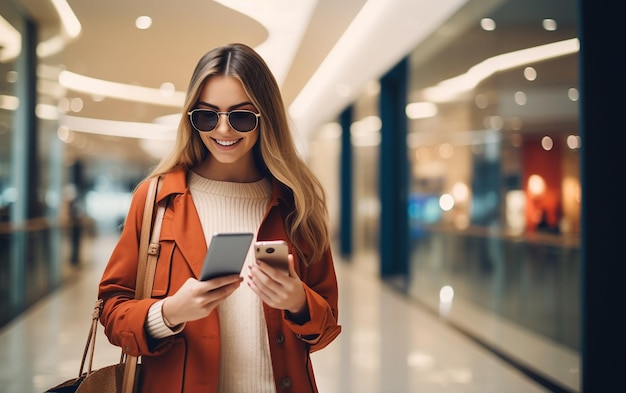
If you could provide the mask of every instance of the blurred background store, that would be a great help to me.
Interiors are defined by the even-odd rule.
[[[241,41],[256,47],[266,57],[282,87],[302,153],[324,183],[328,194],[336,255],[352,267],[374,275],[415,304],[445,321],[552,391],[581,392],[581,356],[584,344],[582,219],[580,41],[581,1],[572,0],[443,0],[439,1],[327,0],[287,1],[186,0],[173,3],[148,1],[4,0],[0,2],[0,329],[56,289],[78,277],[95,238],[116,235],[126,213],[133,189],[171,145],[188,76],[197,59],[208,49],[227,42]]]

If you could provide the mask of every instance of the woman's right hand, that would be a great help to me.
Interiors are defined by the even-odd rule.
[[[185,322],[203,318],[210,314],[219,304],[236,290],[244,279],[238,275],[229,275],[205,281],[200,281],[194,278],[189,278],[175,294],[165,299],[162,307],[162,311],[164,318],[171,326],[175,326]]]

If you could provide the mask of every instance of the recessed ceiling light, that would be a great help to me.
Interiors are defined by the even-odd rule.
[[[553,31],[557,30],[557,22],[553,19],[551,19],[547,18],[542,21],[542,25],[545,30],[549,31]]]
[[[529,81],[534,81],[537,77],[537,72],[535,68],[528,66],[530,67],[525,67],[524,71],[523,72],[524,77]]]
[[[152,24],[152,19],[148,16],[140,16],[136,19],[135,24],[138,29],[148,29]]]
[[[495,30],[496,26],[496,24],[494,20],[490,18],[482,18],[480,22],[481,28],[482,28],[486,31],[491,31]]]
[[[161,85],[159,90],[161,95],[161,96],[166,97],[172,96],[175,92],[175,87],[173,83],[170,82],[166,82]]]

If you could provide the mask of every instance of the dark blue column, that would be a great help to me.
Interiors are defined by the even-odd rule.
[[[591,1],[579,0],[579,19],[581,47],[580,54],[580,97],[582,152],[581,159],[582,203],[582,283],[582,340],[581,345],[582,367],[581,392],[614,392],[624,388],[624,368],[626,352],[626,330],[623,321],[626,299],[624,289],[626,277],[626,253],[624,247],[626,236],[626,210],[621,189],[624,177],[626,141],[623,93],[626,89],[626,61],[623,55],[617,56],[626,38],[626,31],[623,26],[624,16],[619,3],[606,0]]]
[[[352,208],[353,204],[352,163],[352,149],[350,128],[352,123],[353,111],[351,105],[340,114],[341,136],[340,183],[340,252],[343,257],[349,257],[352,253],[352,225],[353,213]]]
[[[18,193],[18,198],[11,206],[10,212],[11,222],[18,228],[26,223],[28,219],[36,218],[42,209],[38,201],[38,178],[37,155],[38,142],[37,133],[37,119],[35,115],[36,97],[36,72],[37,60],[36,56],[37,28],[35,24],[26,19],[21,19],[22,24],[18,27],[22,36],[22,52],[15,63],[20,78],[16,86],[16,91],[20,104],[14,115],[11,163],[11,181]],[[10,286],[10,305],[12,314],[20,313],[27,305],[28,285],[29,273],[26,267],[34,247],[29,237],[30,232],[26,229],[18,229],[11,232]]]
[[[35,115],[35,110],[37,97],[36,88],[37,84],[36,77],[37,57],[36,59],[37,29],[32,22],[25,20],[21,29],[22,39],[22,52],[16,62],[18,74],[20,79],[16,86],[16,93],[20,102],[19,106],[14,115],[12,150],[11,173],[13,186],[18,190],[19,198],[11,207],[11,220],[15,223],[20,223],[26,220],[40,216],[42,210],[38,200],[37,186],[38,182],[37,152],[38,146],[37,119]]]
[[[380,201],[381,205],[380,230],[380,251],[381,275],[385,278],[399,277],[406,276],[408,270],[408,174],[409,162],[407,156],[407,120],[405,112],[407,101],[408,71],[408,60],[404,59],[380,79],[380,116],[382,121],[379,166]]]

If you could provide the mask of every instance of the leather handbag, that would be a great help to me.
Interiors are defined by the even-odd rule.
[[[97,299],[92,315],[92,320],[83,354],[78,376],[45,391],[47,393],[133,393],[139,390],[141,379],[141,365],[138,361],[138,357],[122,354],[119,363],[92,370],[96,336],[100,316],[104,303],[102,299]],[[159,238],[162,220],[166,209],[167,199],[157,205],[156,217],[152,221],[157,192],[161,183],[161,177],[154,177],[150,182],[144,210],[141,232],[135,295],[135,299],[150,297],[151,293],[159,250]],[[87,372],[83,371],[88,358]]]

